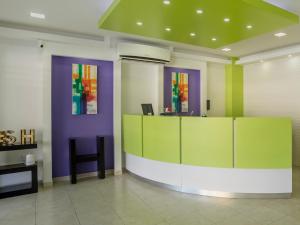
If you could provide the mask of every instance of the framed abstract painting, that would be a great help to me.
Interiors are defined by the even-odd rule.
[[[172,112],[176,112],[179,113],[184,112],[188,112],[189,110],[189,97],[188,95],[189,91],[188,78],[188,74],[186,73],[172,72]]]
[[[93,114],[97,114],[97,66],[93,65],[77,64],[72,64],[72,114],[74,115]]]

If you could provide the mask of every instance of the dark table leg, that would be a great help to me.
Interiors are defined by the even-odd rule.
[[[77,174],[76,167],[76,144],[75,139],[70,139],[69,142],[70,161],[70,170],[71,180],[71,184],[75,184],[77,183],[77,179],[76,174]]]
[[[37,165],[36,165],[32,168],[31,172],[32,178],[32,191],[33,193],[37,193],[38,191],[38,178],[37,169]]]
[[[98,178],[100,179],[104,179],[105,177],[105,156],[104,141],[104,137],[101,137],[97,136],[97,151],[98,157],[97,161],[98,173]]]

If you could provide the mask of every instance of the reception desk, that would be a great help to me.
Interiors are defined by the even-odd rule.
[[[292,124],[289,118],[218,118],[184,117],[143,116],[137,115],[123,115],[123,146],[126,153],[126,169],[136,175],[180,191],[218,197],[289,197],[292,192]]]

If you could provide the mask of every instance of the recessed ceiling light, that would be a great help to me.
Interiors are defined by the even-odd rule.
[[[164,0],[163,3],[163,4],[168,5],[170,5],[171,1],[170,3],[170,0]]]
[[[224,22],[228,23],[229,21],[230,23],[230,18],[224,18]]]
[[[170,32],[171,30],[171,28],[170,27],[166,27],[165,30],[165,31]]]
[[[139,21],[136,23],[138,26],[143,26],[143,22]]]
[[[215,38],[210,39],[215,42],[216,40],[217,42],[217,38],[213,37]]]
[[[232,50],[229,48],[224,48],[223,47],[222,51],[228,52]]]
[[[38,13],[32,12],[30,14],[31,17],[41,19],[45,19],[45,14]]]
[[[196,9],[196,13],[199,14],[203,14],[203,10],[202,9],[198,9],[197,11]]]
[[[197,35],[194,33],[190,33],[190,36],[195,37]]]
[[[273,35],[277,37],[282,37],[287,36],[287,33],[281,32],[277,33]]]
[[[249,30],[253,28],[253,26],[252,25],[248,25],[245,27]]]

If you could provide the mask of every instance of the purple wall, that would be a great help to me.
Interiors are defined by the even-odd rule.
[[[189,75],[189,112],[194,111],[194,115],[199,116],[200,116],[200,71],[198,70],[185,69],[179,68],[169,67],[165,67],[164,72],[164,108],[168,107],[172,107],[172,82],[171,84],[172,78],[172,72],[188,73]]]
[[[91,153],[96,152],[96,135],[108,135],[105,145],[106,163],[106,169],[113,169],[113,81],[113,62],[107,61],[93,60],[69,57],[53,56],[52,59],[52,159],[53,177],[69,176],[69,156],[68,137],[87,137],[85,140],[78,143],[78,149],[80,153]],[[98,115],[84,115],[76,116],[72,115],[72,63],[98,65]],[[78,166],[78,172],[81,173],[96,171],[96,163],[86,163]]]

